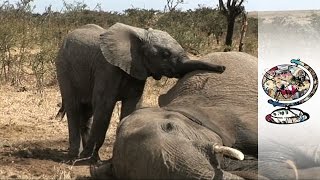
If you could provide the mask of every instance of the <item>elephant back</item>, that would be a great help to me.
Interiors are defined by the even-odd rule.
[[[258,64],[257,58],[245,53],[233,52],[218,52],[209,54],[201,58],[201,61],[205,61],[210,63],[227,66],[225,72],[221,74],[218,74],[205,71],[196,71],[189,73],[179,80],[174,87],[173,87],[165,94],[160,96],[159,101],[159,106],[166,106],[170,104],[182,104],[186,105],[188,104],[192,105],[196,103],[199,106],[203,106],[207,107],[219,105],[228,105],[233,106],[238,105],[242,106],[247,104],[248,105],[257,104],[257,62]]]
[[[100,48],[100,34],[104,33],[107,30],[95,24],[88,24],[83,26],[82,26],[72,31],[67,35],[65,43],[70,43],[70,42],[84,45],[88,45],[88,47],[92,46]],[[66,46],[67,44],[63,45]]]

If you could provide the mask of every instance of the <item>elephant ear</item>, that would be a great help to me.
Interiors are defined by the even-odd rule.
[[[144,29],[134,27],[120,23],[116,23],[116,24],[112,26],[104,33],[100,35],[100,48],[105,59],[111,64],[118,67],[133,77],[140,80],[145,80],[148,76],[147,70],[143,63],[143,52],[141,51],[141,47],[148,32]]]

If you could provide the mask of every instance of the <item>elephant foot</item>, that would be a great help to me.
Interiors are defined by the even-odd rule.
[[[97,154],[96,156],[92,156],[88,157],[78,158],[73,160],[73,165],[78,166],[83,165],[87,165],[96,164],[100,162],[100,158]]]
[[[107,161],[107,162],[102,163],[98,165],[91,165],[90,168],[90,174],[92,178],[97,179],[114,179],[113,175],[113,171],[112,169],[113,167],[111,161]]]
[[[68,155],[69,159],[74,159],[79,157],[79,150],[77,149],[68,149]]]

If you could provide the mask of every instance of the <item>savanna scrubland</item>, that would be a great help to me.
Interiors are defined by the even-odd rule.
[[[49,5],[44,13],[35,13],[29,1],[22,0],[16,3],[4,2],[0,5],[0,110],[0,179],[10,178],[37,179],[60,179],[85,178],[89,176],[88,166],[75,166],[69,165],[65,162],[68,144],[67,124],[66,119],[59,121],[54,118],[59,108],[61,100],[56,78],[54,62],[60,45],[65,35],[72,30],[85,24],[92,23],[108,28],[117,22],[139,27],[159,29],[167,32],[173,36],[192,57],[196,58],[211,52],[223,51],[227,25],[226,19],[217,8],[200,7],[190,10],[182,11],[178,10],[168,11],[151,10],[135,8],[127,9],[122,12],[108,12],[101,10],[99,5],[90,10],[84,2],[64,3],[63,9],[59,12],[52,11]],[[258,57],[258,21],[266,21],[291,24],[289,18],[279,17],[273,14],[266,19],[257,19],[257,13],[248,13],[248,28],[244,42],[244,52]],[[143,96],[143,106],[157,106],[157,98],[159,94],[164,94],[177,80],[163,77],[160,81],[156,81],[151,78],[148,79]],[[112,154],[112,145],[119,117],[120,102],[114,109],[112,121],[104,145],[100,152],[102,159],[109,159]],[[240,34],[242,22],[241,15],[236,20],[234,31],[232,51],[237,51],[240,39]],[[300,14],[302,21],[309,20],[313,26],[320,26],[320,19],[318,14],[306,17]],[[294,25],[300,27],[303,23]]]

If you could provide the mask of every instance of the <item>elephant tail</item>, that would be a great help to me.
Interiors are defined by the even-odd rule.
[[[55,115],[55,119],[61,121],[65,115],[66,114],[64,106],[63,99],[59,110],[56,116]]]

